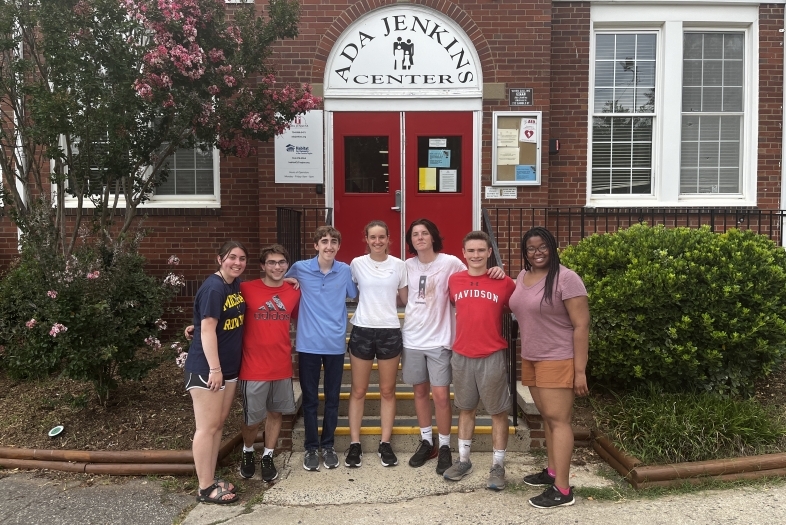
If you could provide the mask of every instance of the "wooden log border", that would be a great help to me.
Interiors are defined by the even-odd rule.
[[[638,459],[627,455],[616,447],[607,437],[592,430],[592,448],[613,468],[637,490],[652,487],[671,487],[686,483],[697,484],[710,479],[729,481],[754,479],[768,477],[786,476],[786,453],[769,454],[737,458],[647,466],[642,466]]]

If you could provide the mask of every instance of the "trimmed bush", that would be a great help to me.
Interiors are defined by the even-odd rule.
[[[588,373],[597,381],[613,388],[632,389],[648,383],[668,391],[704,390],[725,394],[750,394],[755,379],[768,374],[784,358],[786,337],[786,253],[767,238],[749,231],[732,230],[723,234],[712,233],[706,226],[698,229],[637,226],[611,234],[594,235],[563,251],[561,257],[564,265],[572,268],[583,278],[587,288],[592,319]]]

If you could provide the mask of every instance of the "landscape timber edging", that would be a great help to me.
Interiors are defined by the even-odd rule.
[[[627,455],[619,449],[605,436],[592,429],[592,448],[614,469],[637,490],[653,487],[669,487],[686,483],[697,484],[710,479],[729,481],[767,477],[786,476],[786,453],[770,454],[737,458],[678,463],[662,465],[643,466],[638,459]]]
[[[110,452],[106,451],[55,450],[39,449],[29,449],[9,447],[0,447],[0,468],[45,469],[73,472],[113,475],[190,475],[195,473],[192,451],[188,450],[139,450]],[[242,442],[241,432],[223,441],[218,452],[218,463],[223,465],[231,454]]]

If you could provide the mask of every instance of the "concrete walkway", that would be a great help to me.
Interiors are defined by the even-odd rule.
[[[277,458],[281,479],[263,495],[263,503],[248,507],[241,504],[233,506],[197,505],[186,517],[183,525],[205,525],[223,523],[232,525],[270,523],[278,524],[339,523],[343,525],[388,523],[420,525],[430,523],[467,525],[576,523],[585,524],[762,524],[786,523],[786,485],[703,492],[685,495],[617,502],[594,501],[578,498],[575,506],[548,510],[533,509],[525,500],[539,493],[540,489],[516,484],[499,493],[484,489],[491,458],[491,453],[472,453],[474,472],[459,483],[449,482],[434,474],[435,460],[418,469],[412,469],[405,463],[410,455],[400,455],[398,467],[382,468],[374,452],[368,451],[363,458],[363,466],[359,469],[340,468],[331,471],[308,472],[302,469],[302,453]],[[508,482],[519,481],[523,475],[538,470],[542,460],[526,453],[508,453],[506,461]],[[598,473],[599,464],[573,468],[571,484],[580,487],[610,487],[613,483]]]

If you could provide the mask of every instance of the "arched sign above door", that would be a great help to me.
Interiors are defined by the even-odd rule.
[[[482,96],[482,75],[477,54],[471,40],[455,21],[441,13],[421,6],[403,6],[399,4],[372,11],[350,25],[337,40],[328,58],[325,73],[324,92],[325,98],[386,97],[465,97],[474,98]]]

